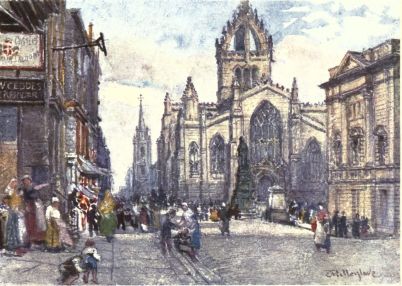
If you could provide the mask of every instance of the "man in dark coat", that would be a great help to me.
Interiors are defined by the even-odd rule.
[[[334,214],[332,218],[332,226],[334,229],[334,233],[335,237],[338,237],[339,235],[339,212],[340,211],[336,210],[335,209]]]
[[[360,238],[360,226],[361,222],[360,218],[359,213],[356,213],[355,217],[353,218],[352,229],[352,234],[353,238]]]
[[[120,226],[122,226],[122,228],[125,232],[126,226],[125,227],[124,213],[124,209],[122,205],[123,204],[120,204],[117,209],[117,219],[118,223],[117,225],[117,229],[120,229]]]
[[[345,211],[342,211],[342,215],[339,220],[339,229],[340,237],[348,238],[347,237],[347,221],[345,213]]]
[[[162,255],[166,255],[167,251],[170,253],[172,249],[172,238],[171,240],[172,234],[172,229],[176,228],[176,226],[172,221],[176,215],[176,211],[174,209],[170,209],[168,213],[166,213],[164,218],[163,219],[161,227],[161,245]]]
[[[225,203],[222,203],[222,206],[218,212],[218,215],[221,222],[220,221],[221,225],[220,228],[222,236],[223,236],[226,232],[229,237],[230,235],[229,225],[230,217],[228,211],[228,210]]]
[[[90,237],[93,237],[93,233],[94,231],[97,236],[98,232],[98,221],[97,208],[95,204],[92,204],[89,212],[88,213],[88,217],[87,215],[89,228]]]

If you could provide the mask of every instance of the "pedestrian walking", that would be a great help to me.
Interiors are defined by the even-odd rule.
[[[230,235],[229,225],[230,219],[227,208],[225,203],[222,203],[221,207],[218,213],[218,216],[220,220],[220,230],[223,237],[226,232],[229,237]]]
[[[194,258],[197,259],[201,246],[201,230],[200,225],[197,219],[196,215],[193,215],[194,226],[193,227],[193,231],[191,235],[191,244],[194,250]]]
[[[99,206],[99,211],[101,216],[100,220],[99,229],[101,234],[104,235],[109,243],[112,241],[117,225],[117,218],[114,212],[115,204],[113,197],[110,191],[106,191],[104,199],[102,201]]]
[[[119,204],[118,208],[117,209],[117,229],[120,229],[121,226],[124,232],[126,228],[125,224],[124,215],[124,209],[122,204]]]
[[[360,218],[359,213],[356,213],[354,219],[353,217],[352,228],[352,234],[353,238],[360,238],[360,230],[361,222]]]
[[[332,218],[332,225],[334,229],[334,236],[337,237],[339,236],[339,212],[340,211],[336,210],[335,209],[334,214]]]
[[[98,212],[96,205],[97,204],[92,204],[88,213],[88,224],[90,237],[93,237],[95,231],[95,235],[98,235],[98,221],[99,217]]]
[[[161,250],[163,255],[167,255],[167,252],[171,253],[172,249],[172,229],[176,228],[176,225],[172,222],[176,215],[176,210],[172,209],[170,209],[164,216],[162,219],[161,226]]]
[[[88,283],[89,274],[91,273],[92,275],[92,281],[94,284],[98,284],[97,275],[97,264],[101,261],[101,257],[98,252],[96,248],[95,243],[92,239],[88,239],[85,243],[85,247],[82,252],[82,255],[85,267],[85,271],[83,275],[83,279],[84,283]]]
[[[142,206],[140,210],[139,217],[139,223],[140,231],[143,232],[148,232],[149,221],[150,221],[148,212],[146,207],[144,206]]]
[[[328,214],[325,210],[321,204],[319,204],[319,208],[318,212],[316,216],[316,226],[314,238],[314,242],[317,250],[319,250],[322,248],[326,249],[326,251],[329,255],[331,246],[330,237],[330,219]]]
[[[339,227],[340,237],[347,238],[347,220],[346,216],[345,211],[342,211],[342,214],[339,220]]]

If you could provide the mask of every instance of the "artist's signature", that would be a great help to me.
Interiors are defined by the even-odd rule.
[[[354,270],[345,269],[335,270],[326,270],[325,273],[326,277],[333,278],[358,278],[360,282],[362,278],[367,277],[378,278],[382,276],[381,274],[375,271],[370,269],[366,270],[363,270],[359,268],[360,269]]]

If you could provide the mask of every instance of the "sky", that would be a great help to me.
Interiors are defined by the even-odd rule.
[[[143,101],[145,122],[151,130],[152,146],[152,161],[156,161],[156,141],[160,132],[164,96],[168,91],[174,100],[179,100],[184,89],[187,77],[191,75],[200,100],[206,102],[216,102],[217,78],[217,70],[215,58],[215,38],[220,38],[223,26],[232,18],[233,11],[239,6],[240,0],[84,0],[67,0],[67,8],[80,8],[83,20],[86,25],[93,21],[95,35],[104,32],[108,56],[100,55],[102,71],[100,90],[100,109],[101,125],[110,151],[115,190],[124,185],[125,176],[132,163],[133,146],[132,141],[136,126],[138,122],[139,94],[143,94]],[[290,89],[293,77],[297,77],[300,100],[306,102],[323,102],[325,93],[317,86],[329,79],[328,69],[339,64],[345,54],[349,50],[359,51],[373,47],[390,38],[400,38],[400,18],[401,0],[335,1],[320,0],[294,1],[250,0],[252,7],[257,9],[259,17],[262,18],[274,41],[274,61],[272,75],[273,80]]]

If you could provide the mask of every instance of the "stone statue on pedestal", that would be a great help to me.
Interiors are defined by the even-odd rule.
[[[248,147],[243,137],[240,137],[238,149],[237,148],[238,156],[238,167],[236,177],[236,186],[231,199],[231,205],[233,206],[237,204],[242,212],[246,213],[252,208],[253,196],[253,187],[248,156]]]

